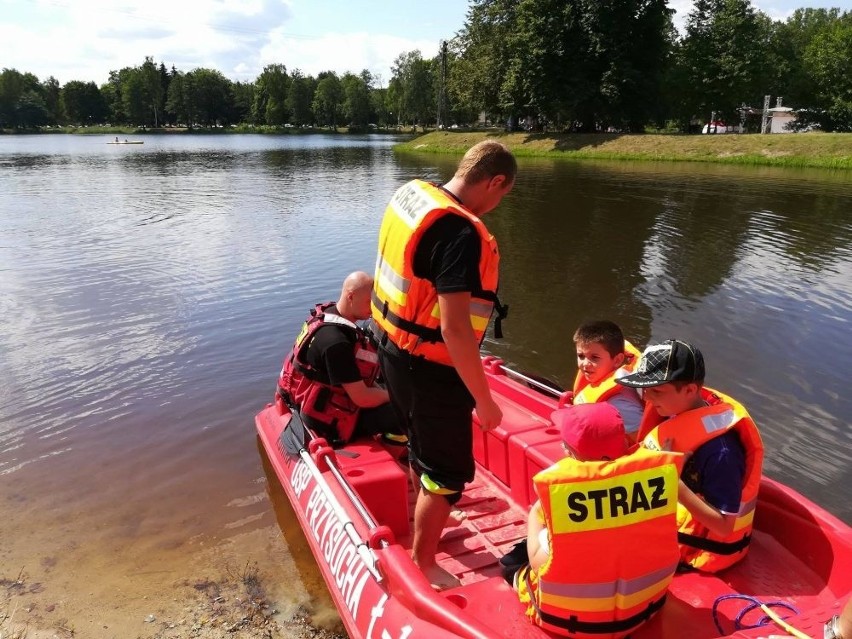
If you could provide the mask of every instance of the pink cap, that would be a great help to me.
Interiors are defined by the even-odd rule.
[[[623,421],[619,413],[611,404],[604,402],[566,406],[553,412],[550,418],[561,431],[563,442],[574,450],[580,459],[588,461],[608,459],[613,460],[628,453]]]

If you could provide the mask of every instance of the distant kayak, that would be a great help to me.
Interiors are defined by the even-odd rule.
[[[116,144],[144,144],[144,141],[126,140],[122,141],[110,141],[105,144],[111,144],[115,145]]]

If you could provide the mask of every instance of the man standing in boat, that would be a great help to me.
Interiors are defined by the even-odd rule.
[[[409,438],[409,461],[420,485],[414,514],[413,560],[437,590],[459,585],[456,578],[436,564],[435,554],[453,504],[458,502],[465,484],[473,480],[475,468],[472,449],[472,412],[475,408],[480,426],[485,432],[499,426],[503,414],[492,397],[481,363],[479,348],[493,310],[499,313],[494,334],[500,337],[500,321],[506,314],[497,297],[499,255],[496,242],[480,218],[495,208],[513,187],[518,165],[507,146],[489,139],[467,150],[452,179],[442,187],[415,179],[396,191],[385,212],[381,228],[371,312],[380,342],[379,357],[393,404]]]
[[[357,436],[382,434],[386,442],[400,436],[400,428],[396,415],[389,403],[388,391],[374,383],[379,370],[376,350],[357,322],[369,318],[373,278],[365,272],[353,272],[344,281],[337,303],[318,304],[303,326],[291,352],[285,360],[278,382],[277,402],[297,409],[305,424],[332,443],[344,443]]]

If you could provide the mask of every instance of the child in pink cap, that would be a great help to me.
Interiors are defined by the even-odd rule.
[[[567,455],[581,461],[596,461],[613,460],[626,454],[628,450],[627,439],[622,418],[618,410],[609,403],[591,403],[589,404],[570,405],[553,412],[551,417],[554,423],[561,431],[563,447]],[[549,544],[544,514],[538,499],[531,508],[528,517],[526,548],[526,556],[523,554],[523,542],[500,562],[505,566],[504,575],[509,580],[510,576],[507,572],[516,572],[511,568],[518,568],[528,563],[534,571],[545,563],[549,555]]]

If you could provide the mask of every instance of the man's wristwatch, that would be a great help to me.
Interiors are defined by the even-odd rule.
[[[826,622],[824,628],[824,639],[843,639],[840,633],[839,620],[839,615],[834,615],[831,619]]]

